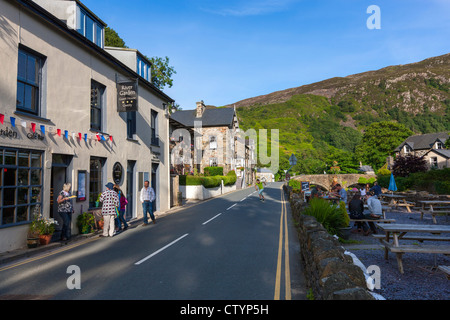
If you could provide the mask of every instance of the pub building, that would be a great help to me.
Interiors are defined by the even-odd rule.
[[[169,132],[168,107],[174,101],[150,82],[151,63],[137,50],[104,48],[104,31],[106,24],[78,0],[57,1],[41,0],[1,0],[0,5],[1,26],[0,57],[2,68],[0,79],[0,253],[25,246],[27,233],[33,212],[40,212],[45,217],[51,217],[61,221],[57,211],[57,197],[65,183],[71,183],[75,214],[72,218],[72,235],[77,234],[76,219],[78,215],[95,207],[98,196],[109,182],[118,183],[128,199],[126,219],[138,219],[142,217],[142,207],[139,200],[139,194],[145,180],[149,180],[156,193],[155,211],[165,211],[170,207],[169,162]]]

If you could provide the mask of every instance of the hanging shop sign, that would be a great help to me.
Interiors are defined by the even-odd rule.
[[[113,167],[113,179],[116,184],[120,184],[122,181],[123,173],[123,169],[122,165],[118,162],[116,162]]]
[[[137,81],[133,81],[119,82],[117,84],[117,112],[125,112],[138,111],[138,85]]]

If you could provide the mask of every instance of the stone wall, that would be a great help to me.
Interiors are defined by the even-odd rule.
[[[323,226],[313,217],[301,214],[304,204],[303,200],[296,194],[292,194],[290,187],[285,187],[285,191],[290,197],[291,210],[296,223],[300,242],[302,262],[303,264],[307,286],[311,288],[315,300],[373,300],[375,299],[367,290],[366,278],[361,268],[355,265],[351,256],[345,254],[345,250],[335,238],[329,234]]]

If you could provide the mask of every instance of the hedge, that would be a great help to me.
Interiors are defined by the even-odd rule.
[[[205,166],[204,171],[205,176],[223,176],[223,167],[206,167]]]
[[[226,176],[221,175],[211,176],[207,176],[179,175],[179,185],[202,185],[206,188],[210,188],[217,187],[221,185],[221,181],[223,180],[226,186],[235,184],[237,179],[236,173],[234,171],[230,171]]]
[[[395,181],[398,189],[398,191],[405,191],[409,189],[414,189],[417,191],[427,191],[432,193],[443,194],[450,194],[450,168],[446,168],[439,170],[430,170],[426,172],[419,172],[410,174],[408,177],[395,177]],[[390,179],[390,175],[381,176],[377,176],[378,183],[381,187],[388,188]]]

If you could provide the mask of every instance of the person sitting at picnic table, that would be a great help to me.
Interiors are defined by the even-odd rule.
[[[350,214],[349,215],[351,219],[359,220],[360,219],[366,219],[365,215],[364,214],[364,204],[362,199],[361,201],[361,195],[357,192],[353,197],[349,203],[348,209]],[[370,234],[369,228],[366,222],[362,221],[358,222],[354,222],[358,229],[352,230],[352,233],[359,233],[363,232],[366,237]]]
[[[370,191],[374,191],[374,192],[377,197],[381,194],[382,194],[382,192],[381,188],[375,180],[374,185],[370,190]]]
[[[380,201],[375,193],[375,191],[371,190],[369,194],[370,197],[367,200],[368,210],[369,208],[370,214],[365,215],[367,219],[379,219],[382,215],[382,206]],[[369,225],[373,233],[376,234],[376,230],[375,225],[371,222],[369,222]]]
[[[346,188],[344,188],[339,184],[336,185],[336,190],[338,191],[338,195],[340,199],[340,201],[342,201],[346,203],[347,205],[347,193],[345,189]]]

